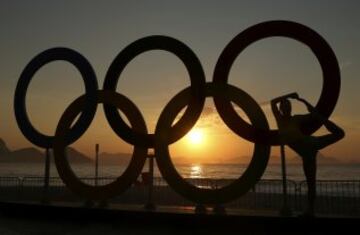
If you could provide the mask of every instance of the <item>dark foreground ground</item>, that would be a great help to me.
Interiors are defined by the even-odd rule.
[[[152,212],[146,211],[139,207],[110,209],[98,208],[89,208],[66,205],[49,205],[0,202],[0,208],[1,212],[0,219],[0,235],[15,234],[50,234],[54,235],[73,234],[84,234],[88,235],[95,234],[155,234],[160,235],[165,234],[169,234],[173,235],[178,234],[186,235],[195,234],[216,234],[220,235],[225,234],[358,234],[359,231],[360,219],[356,218],[317,217],[313,218],[299,217],[280,217],[275,214],[262,214],[240,213],[232,214],[230,211],[227,215],[211,214],[195,214],[192,209],[186,208],[158,208],[157,212]]]
[[[329,216],[334,215],[339,216],[360,217],[360,184],[357,184],[352,188],[357,190],[344,192],[339,190],[325,194],[320,192],[316,201],[316,213]],[[278,181],[268,185],[262,183],[260,190],[266,187],[267,191],[251,191],[236,200],[222,205],[229,209],[256,210],[262,211],[267,210],[278,212],[281,207],[282,209],[284,199],[280,185]],[[4,186],[0,187],[0,201],[24,202],[31,203],[38,203],[42,201],[45,196],[42,185],[43,181],[39,181],[39,185]],[[167,186],[153,186],[152,202],[157,205],[162,206],[191,207],[195,206],[194,203],[185,199]],[[120,204],[123,205],[145,205],[148,201],[148,187],[138,186],[129,188],[127,191],[113,198],[108,200],[109,208],[115,207]],[[50,186],[46,195],[48,201],[55,204],[62,203],[71,203],[84,204],[86,199],[77,196],[64,186]],[[295,191],[295,187],[292,187],[287,199],[289,208],[296,214],[298,214],[305,210],[307,206],[307,197],[306,192]],[[343,183],[339,186],[343,187]]]

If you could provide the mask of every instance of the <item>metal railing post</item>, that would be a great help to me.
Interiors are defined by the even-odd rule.
[[[153,189],[154,171],[154,161],[155,155],[153,154],[148,154],[147,158],[149,163],[149,170],[148,189],[148,195],[147,202],[145,206],[145,209],[150,210],[155,210],[156,208],[154,203],[153,202]]]
[[[43,196],[42,200],[41,202],[46,204],[50,202],[49,197],[49,187],[50,169],[50,162],[51,164],[50,153],[49,148],[46,148],[45,157],[45,166],[44,179]]]

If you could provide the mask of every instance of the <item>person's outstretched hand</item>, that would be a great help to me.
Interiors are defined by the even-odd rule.
[[[293,93],[291,93],[286,96],[286,98],[299,99],[299,95],[295,92]]]

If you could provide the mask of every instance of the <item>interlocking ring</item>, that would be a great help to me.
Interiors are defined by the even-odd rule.
[[[227,83],[229,72],[235,59],[247,46],[260,39],[275,36],[288,37],[299,41],[309,46],[319,60],[323,73],[323,88],[316,107],[324,117],[329,117],[335,107],[340,91],[340,74],[337,59],[331,48],[321,36],[311,29],[303,25],[287,21],[269,21],[252,26],[235,37],[224,49],[217,62],[212,83],[205,83],[205,76],[200,62],[191,49],[178,40],[164,36],[152,36],[137,40],[121,51],[112,63],[106,75],[103,90],[97,90],[97,81],[91,66],[83,56],[73,50],[64,48],[56,48],[45,51],[34,58],[25,68],[16,87],[14,104],[17,123],[24,136],[37,146],[54,149],[55,163],[61,178],[72,191],[88,199],[101,200],[113,197],[129,188],[139,175],[145,163],[148,148],[154,148],[156,161],[163,177],[175,191],[191,201],[207,204],[220,204],[233,200],[247,192],[260,179],[267,165],[271,146],[279,144],[279,131],[270,130],[265,115],[254,99],[244,91]],[[183,137],[195,124],[201,114],[206,97],[213,97],[217,111],[226,125],[239,136],[255,144],[252,160],[244,173],[229,185],[219,189],[198,188],[188,183],[176,170],[171,160],[168,146]],[[190,86],[179,92],[163,109],[156,125],[155,134],[148,134],[144,118],[134,103],[124,96],[116,92],[117,82],[122,72],[130,61],[141,53],[157,49],[164,50],[174,54],[183,62],[190,76]],[[120,138],[134,146],[133,158],[125,172],[109,185],[93,186],[83,183],[73,172],[67,159],[65,150],[66,146],[80,138],[89,126],[95,114],[98,103],[103,103],[105,113],[110,126]],[[66,60],[78,68],[85,83],[86,93],[70,104],[61,117],[54,137],[46,136],[37,131],[31,124],[26,113],[25,100],[26,92],[31,79],[37,70],[47,63],[56,60]],[[321,123],[312,120],[303,124],[302,129],[305,134],[311,134],[320,127]],[[235,111],[231,103],[232,101],[245,112],[251,123],[243,120]],[[176,124],[172,124],[178,113],[186,106],[186,112]],[[126,124],[118,113],[118,109],[127,116],[130,126]],[[73,121],[80,112],[80,119],[71,127]]]
[[[110,90],[115,92],[118,80],[122,72],[129,62],[138,55],[144,52],[157,49],[168,51],[173,53],[183,62],[187,69],[190,77],[191,85],[191,92],[192,96],[184,113],[180,120],[172,127],[172,133],[167,141],[168,144],[175,142],[186,134],[192,127],[201,114],[205,101],[204,91],[205,79],[205,75],[199,60],[192,50],[180,41],[166,36],[151,36],[135,41],[118,54],[112,63],[106,75],[103,90]],[[104,109],[106,117],[116,134],[129,144],[150,147],[154,147],[154,134],[149,134],[143,135],[135,132],[130,128],[127,125],[123,120],[115,107],[108,104],[104,104]]]
[[[313,52],[319,61],[323,74],[323,85],[320,97],[315,107],[324,118],[328,118],[334,110],[340,91],[340,72],[338,62],[335,54],[327,42],[318,33],[307,27],[298,23],[286,21],[270,21],[255,25],[245,30],[239,34],[225,47],[220,56],[215,67],[213,78],[213,83],[227,83],[229,73],[233,63],[237,57],[246,47],[259,40],[270,37],[278,36],[291,38],[300,41],[309,47]],[[214,96],[214,103],[220,115],[229,128],[242,137],[250,141],[266,143],[273,145],[279,145],[280,143],[278,130],[272,130],[269,132],[264,132],[257,130],[252,126],[245,122],[236,112],[230,102],[225,96]],[[302,124],[301,128],[304,134],[310,135],[321,127],[322,123],[320,121],[313,120]]]
[[[73,121],[81,111],[86,101],[85,94],[75,100],[65,111],[61,117],[58,125],[56,131],[53,148],[56,166],[58,170],[59,175],[66,185],[74,192],[84,197],[94,200],[100,200],[113,197],[127,189],[137,178],[143,168],[147,154],[147,149],[136,145],[134,147],[133,154],[129,165],[122,175],[118,177],[115,181],[109,184],[100,186],[93,186],[83,183],[73,172],[67,159],[65,151],[67,144],[65,140],[65,137]],[[140,112],[134,104],[126,97],[120,94],[108,91],[98,91],[97,96],[97,103],[112,104],[123,112],[128,119],[133,129],[139,133],[146,134],[147,131],[145,122]]]
[[[75,51],[67,48],[52,48],[41,53],[32,59],[23,71],[18,81],[15,92],[14,105],[15,115],[18,126],[25,137],[33,144],[45,148],[51,148],[53,145],[53,141],[54,137],[45,135],[36,130],[31,123],[28,117],[26,109],[26,102],[25,102],[27,90],[31,80],[35,74],[41,67],[50,62],[58,60],[64,60],[74,65],[80,72],[85,85],[86,99],[81,115],[76,123],[67,134],[66,139],[66,144],[71,144],[83,134],[94,118],[96,110],[96,93],[98,86],[95,73],[89,62],[82,55]]]
[[[198,203],[209,204],[219,204],[233,200],[247,192],[261,177],[266,168],[270,152],[270,145],[255,143],[254,151],[252,159],[248,167],[241,177],[235,180],[230,184],[219,189],[213,189],[199,188],[187,182],[177,171],[171,160],[168,147],[167,140],[169,137],[172,123],[180,111],[186,106],[190,97],[190,89],[186,88],[176,95],[165,107],[160,115],[156,128],[155,134],[156,138],[155,152],[157,164],[161,174],[169,185],[177,192],[186,198]],[[267,131],[269,128],[265,115],[259,105],[245,92],[233,86],[227,84],[219,86],[212,83],[207,83],[206,90],[206,96],[210,96],[221,95],[225,96],[243,110],[248,117],[252,125],[261,130]]]

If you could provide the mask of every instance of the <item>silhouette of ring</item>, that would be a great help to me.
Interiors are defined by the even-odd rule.
[[[286,21],[269,21],[252,26],[236,36],[224,49],[219,58],[215,67],[213,78],[213,82],[217,84],[227,83],[231,67],[238,55],[247,47],[251,44],[261,39],[276,36],[288,37],[299,41],[308,46],[313,52],[319,61],[323,74],[323,85],[320,97],[316,106],[316,108],[323,117],[328,118],[334,109],[340,92],[340,72],[338,62],[334,53],[329,45],[318,33],[307,27],[298,23]],[[237,134],[250,141],[266,143],[273,145],[280,145],[278,130],[271,130],[267,133],[259,131],[244,122],[241,117],[237,114],[230,102],[224,97],[220,95],[215,95],[214,100],[216,108],[227,126]],[[302,124],[301,129],[304,134],[309,135],[319,129],[322,125],[321,121],[312,120]],[[244,132],[244,129],[252,129],[252,132],[246,131]],[[262,136],[256,140],[255,136]]]
[[[254,186],[261,177],[266,168],[270,152],[270,145],[255,143],[254,151],[252,159],[248,167],[241,177],[235,180],[230,184],[219,189],[213,189],[199,188],[189,183],[178,173],[171,160],[167,142],[170,133],[172,123],[178,114],[188,103],[191,89],[187,88],[180,92],[166,105],[161,114],[157,123],[155,133],[155,153],[157,164],[162,176],[171,187],[178,193],[188,199],[197,203],[206,204],[220,204],[234,199],[246,193],[250,188]],[[260,107],[252,97],[242,90],[238,88],[228,84],[215,85],[214,83],[206,83],[206,96],[224,95],[239,106],[246,114],[249,118],[251,123],[256,127],[266,131],[270,129],[265,115]]]
[[[42,52],[35,57],[27,64],[20,77],[16,87],[14,99],[14,107],[16,120],[19,127],[24,136],[32,143],[40,147],[47,148],[51,148],[54,137],[45,135],[36,130],[30,122],[26,109],[26,102],[25,102],[27,90],[31,80],[35,74],[41,67],[50,62],[58,60],[64,60],[74,65],[78,69],[82,76],[85,86],[86,101],[81,114],[78,120],[66,137],[66,142],[69,144],[73,142],[83,134],[92,121],[96,111],[96,93],[98,86],[96,76],[94,71],[87,59],[77,52],[71,49],[65,48],[53,48]]]
[[[83,183],[73,172],[66,156],[65,149],[67,145],[64,139],[73,121],[82,110],[84,105],[86,102],[86,97],[83,95],[75,100],[65,111],[61,117],[57,127],[54,139],[54,144],[53,148],[56,166],[59,174],[64,183],[74,192],[86,198],[93,200],[102,200],[110,198],[124,191],[131,186],[132,183],[135,182],[143,167],[147,156],[147,148],[134,145],[133,155],[129,165],[122,175],[110,184],[99,186],[93,186]],[[140,112],[134,104],[126,97],[120,94],[110,91],[105,91],[101,90],[97,92],[97,103],[108,103],[113,105],[120,109],[127,117],[133,129],[139,133],[147,133],[145,122]]]
[[[177,56],[184,64],[189,74],[191,83],[191,99],[190,99],[186,110],[181,118],[172,128],[173,134],[169,136],[167,143],[172,143],[184,136],[195,123],[199,117],[203,108],[205,100],[204,92],[205,82],[205,75],[199,60],[192,50],[183,43],[173,38],[164,36],[150,36],[138,40],[132,43],[119,53],[112,63],[106,75],[104,82],[103,89],[106,90],[116,91],[117,82],[122,72],[130,61],[140,54],[147,51],[159,49],[170,52]],[[133,131],[123,120],[115,107],[106,103],[103,105],[106,117],[115,133],[125,141],[133,145],[148,147],[154,147],[154,134],[140,134]]]
[[[279,134],[277,130],[270,130],[265,116],[261,108],[252,97],[242,90],[227,83],[229,72],[235,59],[247,46],[261,39],[274,36],[288,37],[299,41],[309,46],[319,60],[323,73],[323,88],[316,109],[325,117],[329,117],[335,106],[340,92],[340,74],[337,59],[331,48],[321,36],[309,28],[297,23],[285,21],[270,21],[253,26],[240,33],[225,47],[218,60],[214,71],[213,82],[205,84],[205,76],[200,62],[191,49],[178,40],[163,36],[151,36],[135,41],[118,54],[107,72],[102,91],[98,91],[96,76],[89,62],[79,53],[67,48],[55,48],[44,51],[31,60],[22,73],[15,91],[14,107],[17,123],[25,137],[37,146],[54,149],[55,161],[60,177],[71,190],[87,199],[100,200],[109,198],[126,190],[136,180],[144,165],[148,148],[154,148],[157,164],[162,175],[167,182],[176,192],[197,203],[210,204],[220,204],[234,199],[246,193],[260,179],[268,162],[271,145],[279,145]],[[243,174],[231,184],[219,189],[198,188],[185,181],[176,170],[171,160],[168,147],[186,134],[195,124],[200,117],[205,101],[205,97],[213,97],[216,108],[221,118],[232,131],[255,144],[252,160]],[[162,111],[156,126],[155,134],[148,134],[145,122],[141,113],[133,102],[123,95],[116,93],[116,88],[119,77],[129,62],[138,55],[144,52],[158,49],[172,52],[183,62],[190,76],[190,86],[180,92],[168,102]],[[133,156],[128,167],[123,174],[110,184],[101,186],[93,186],[85,184],[74,174],[66,157],[65,147],[80,138],[90,125],[95,115],[98,103],[103,103],[105,114],[110,126],[119,137],[134,146]],[[44,65],[54,60],[64,60],[73,64],[80,72],[85,84],[86,93],[71,103],[60,118],[54,137],[43,135],[32,126],[27,115],[25,103],[27,89],[34,74]],[[303,134],[311,134],[323,124],[312,120],[302,125]],[[236,103],[248,116],[250,123],[243,120],[232,107],[231,102]],[[184,114],[176,124],[172,124],[177,115],[186,106]],[[119,108],[131,123],[129,127],[118,113]],[[79,113],[80,117],[76,123],[71,125]]]

